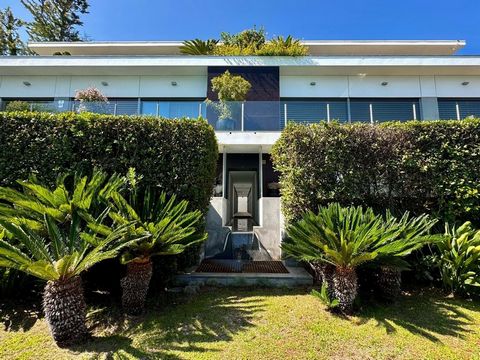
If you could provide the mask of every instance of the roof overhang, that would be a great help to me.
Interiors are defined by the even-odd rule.
[[[465,46],[465,41],[461,40],[305,40],[300,41],[309,48],[309,54],[313,56],[338,55],[428,55],[452,55]],[[73,56],[131,56],[180,55],[180,48],[183,42],[177,41],[140,41],[136,42],[37,42],[29,43],[28,47],[40,56],[50,56],[56,53],[68,52]]]
[[[0,57],[0,73],[4,75],[163,75],[206,75],[208,66],[279,66],[281,75],[404,75],[480,75],[480,56],[334,56],[316,57],[312,56],[304,57],[213,57],[157,56],[142,57],[138,56],[124,57],[115,56],[107,57],[66,56],[44,57],[39,56],[23,57]]]

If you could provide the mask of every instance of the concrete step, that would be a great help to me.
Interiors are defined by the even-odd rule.
[[[176,275],[174,280],[175,286],[224,286],[235,287],[254,286],[277,287],[285,287],[308,286],[313,284],[313,277],[302,267],[292,267],[286,266],[288,273],[277,274],[267,273],[196,273],[193,267],[190,271],[185,273]]]

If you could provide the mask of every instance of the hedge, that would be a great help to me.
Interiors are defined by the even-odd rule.
[[[137,173],[143,176],[142,184],[155,186],[169,193],[175,193],[181,198],[189,200],[191,208],[207,212],[215,177],[218,152],[217,142],[213,128],[205,121],[184,119],[172,120],[150,117],[117,116],[67,113],[57,114],[17,112],[0,112],[0,186],[18,186],[17,180],[25,179],[34,174],[40,181],[53,185],[58,175],[78,171],[89,174],[96,166],[110,173],[126,174],[129,167],[134,167]],[[154,282],[158,288],[171,278],[178,268],[184,268],[193,265],[198,259],[199,246],[189,248],[184,254],[154,260]],[[124,269],[115,259],[94,267],[84,278],[87,289],[105,288],[119,292],[119,280]],[[10,276],[0,269],[0,294],[12,296],[32,286],[28,281],[22,286],[23,277]]]
[[[17,179],[24,179],[33,174],[46,183],[54,183],[58,174],[75,171],[90,172],[94,167],[98,167],[110,173],[117,172],[125,175],[129,167],[134,167],[137,173],[143,176],[142,182],[146,185],[154,185],[169,193],[176,193],[182,198],[189,200],[192,207],[206,212],[212,192],[218,154],[216,138],[213,128],[202,120],[172,120],[150,117],[118,116],[67,113],[59,114],[18,112],[12,113],[2,112],[0,116],[0,185],[14,185]]]
[[[303,211],[310,209],[315,211],[318,206],[334,201],[347,205],[352,204],[368,205],[380,210],[388,208],[398,212],[407,210],[417,213],[427,212],[447,221],[457,221],[470,220],[478,224],[480,217],[480,119],[469,119],[462,121],[418,121],[402,123],[386,123],[373,126],[369,124],[355,124],[321,123],[313,125],[289,125],[283,132],[280,139],[273,147],[272,156],[276,168],[280,173],[283,211],[288,222],[297,219]]]

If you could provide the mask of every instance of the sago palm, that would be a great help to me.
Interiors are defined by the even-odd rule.
[[[219,41],[215,39],[202,40],[200,39],[196,39],[192,40],[188,40],[183,42],[183,44],[180,48],[180,53],[188,55],[212,55]]]
[[[122,248],[129,245],[132,241],[125,236],[127,230],[125,226],[116,228],[106,236],[102,236],[87,228],[97,228],[99,224],[87,224],[86,228],[81,228],[79,216],[74,215],[71,221],[71,225],[68,231],[60,229],[52,217],[45,214],[43,224],[47,230],[45,236],[39,235],[37,231],[25,224],[0,219],[0,228],[4,228],[3,237],[0,241],[0,266],[19,270],[46,281],[43,297],[43,309],[54,339],[61,347],[82,340],[87,334],[85,322],[86,318],[86,308],[80,274],[103,260],[116,257]]]
[[[134,238],[125,236],[127,232],[126,225],[112,229],[101,222],[107,219],[108,207],[103,202],[109,197],[111,192],[118,189],[123,182],[117,175],[109,178],[103,173],[96,171],[91,178],[75,176],[73,180],[62,177],[55,188],[51,189],[34,181],[22,182],[23,192],[8,188],[0,188],[0,198],[3,202],[0,208],[0,226],[3,238],[0,243],[0,266],[17,269],[47,281],[43,297],[44,311],[55,341],[62,346],[80,340],[86,335],[85,320],[85,305],[80,274],[100,261],[115,257],[122,248],[133,243]]]
[[[27,181],[18,181],[24,191],[19,191],[12,188],[0,187],[0,218],[28,224],[31,228],[41,231],[44,227],[43,219],[45,214],[49,215],[59,224],[68,224],[75,212],[79,215],[89,214],[94,217],[98,216],[104,210],[110,196],[114,192],[122,188],[125,183],[125,178],[115,174],[109,177],[102,171],[95,170],[91,177],[75,175],[71,176],[63,175],[58,178],[55,189],[51,189],[43,185],[33,178]]]
[[[188,211],[188,202],[184,200],[178,202],[174,195],[169,197],[163,192],[158,195],[151,187],[141,191],[135,190],[128,201],[117,192],[111,197],[113,210],[109,215],[116,224],[122,225],[134,222],[129,228],[129,236],[134,237],[145,236],[142,240],[127,248],[121,258],[122,263],[127,265],[126,276],[121,280],[122,294],[122,304],[127,314],[135,315],[142,313],[152,274],[152,256],[181,254],[188,246],[206,239],[206,233],[198,231],[197,226],[202,218],[202,213],[198,211]]]
[[[282,245],[283,249],[287,256],[316,264],[321,263],[331,265],[335,267],[331,280],[332,296],[339,300],[341,311],[350,312],[358,291],[358,284],[356,268],[364,263],[376,260],[380,263],[386,263],[398,266],[406,266],[402,258],[423,245],[426,241],[423,237],[434,223],[425,216],[410,219],[407,213],[399,220],[388,214],[385,220],[381,215],[375,215],[372,209],[359,207],[342,207],[338,204],[332,204],[327,207],[320,208],[318,214],[308,211],[299,222],[291,225],[287,228],[288,237]]]

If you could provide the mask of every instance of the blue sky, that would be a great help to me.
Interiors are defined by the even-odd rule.
[[[236,32],[256,25],[265,27],[269,35],[292,35],[301,39],[456,39],[467,40],[467,48],[461,54],[480,54],[480,0],[233,0],[90,0],[90,13],[84,17],[85,26],[83,31],[93,40],[178,40],[215,37],[222,31]],[[10,5],[19,16],[28,18],[19,0],[0,0],[1,7]]]

